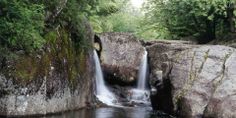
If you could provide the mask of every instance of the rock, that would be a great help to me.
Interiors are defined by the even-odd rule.
[[[99,44],[100,43],[94,43],[94,48],[97,50],[101,50],[101,48]]]
[[[107,81],[118,81],[115,83],[130,83],[134,82],[137,78],[140,63],[143,56],[145,50],[137,38],[135,38],[132,34],[126,33],[104,33],[99,35],[99,37],[101,41],[102,48],[100,57],[103,70],[106,79],[112,79]]]
[[[95,72],[93,56],[93,49],[89,49],[83,52],[76,52],[75,48],[73,48],[71,40],[64,39],[65,43],[61,40],[47,46],[43,52],[36,52],[39,54],[31,55],[22,55],[18,59],[6,64],[3,69],[0,70],[0,116],[15,116],[38,115],[42,115],[61,112],[77,109],[93,105],[95,103],[94,88],[93,84],[95,80],[94,75]],[[87,29],[85,33],[85,37],[88,41],[89,46],[93,44],[93,34],[91,30]]]
[[[154,109],[161,110],[165,112],[173,114],[179,117],[186,118],[199,118],[203,117],[208,118],[229,118],[236,117],[236,101],[236,96],[235,98],[236,90],[236,73],[236,49],[224,46],[203,45],[203,46],[196,45],[180,44],[172,43],[168,44],[164,43],[155,43],[147,47],[149,54],[149,58],[151,67],[151,73],[155,75],[155,71],[159,70],[163,71],[162,85],[156,85],[151,82],[152,86],[154,86],[157,90],[157,94],[151,96],[152,102]],[[151,77],[150,80],[155,81],[155,77]]]
[[[156,86],[158,88],[164,87],[162,86],[163,84],[163,80],[162,73],[164,72],[160,71],[153,71],[155,72],[151,74],[150,77],[151,79],[150,80],[151,90],[153,89],[153,92],[151,91],[151,93],[156,94],[156,90],[154,90]]]
[[[197,44],[196,42],[192,41],[188,40],[190,41],[180,40],[152,40],[144,41],[146,40],[141,40],[142,45],[149,46],[156,44],[162,44],[177,45],[186,44],[190,45]]]
[[[221,73],[218,78],[218,81],[215,81],[214,83],[216,87],[214,88],[214,92],[212,95],[204,112],[204,117],[209,118],[207,117],[226,118],[231,118],[236,117],[236,93],[236,62],[236,54],[235,49],[233,52],[227,53],[229,54],[225,56],[223,64],[221,70],[222,68]]]

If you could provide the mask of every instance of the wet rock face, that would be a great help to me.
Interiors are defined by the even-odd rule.
[[[84,74],[78,74],[78,76],[74,77],[72,81],[69,79],[70,73],[63,70],[67,68],[58,68],[62,65],[55,66],[53,70],[48,71],[48,76],[47,74],[43,76],[39,76],[25,83],[24,82],[20,82],[15,78],[9,78],[1,73],[0,78],[0,116],[11,116],[38,115],[45,115],[45,114],[61,112],[69,110],[78,109],[84,107],[91,106],[94,102],[94,88],[93,84],[94,79],[93,72],[94,74],[93,64],[93,60],[92,55],[89,54],[87,60],[86,65],[87,67]]]
[[[101,41],[102,48],[100,57],[101,61],[101,65],[106,79],[113,79],[107,81],[117,81],[117,83],[131,83],[135,81],[137,77],[140,63],[144,53],[144,49],[140,42],[131,34],[127,33],[106,33],[99,35],[99,37]]]
[[[236,49],[224,46],[198,46],[182,44],[181,45],[171,44],[155,44],[148,47],[151,69],[152,70],[161,70],[163,73],[162,81],[163,79],[162,85],[158,84],[158,86],[154,85],[157,90],[157,94],[152,95],[152,102],[155,109],[160,110],[174,114],[180,117],[187,118],[199,118],[203,117],[210,118],[229,118],[236,117],[235,107],[236,105],[236,96],[235,98],[236,85],[235,81],[236,75]],[[154,52],[155,50],[159,50],[158,54]],[[156,78],[152,77],[151,80]],[[170,107],[166,108],[166,105]],[[151,73],[155,74],[154,72]]]
[[[0,116],[13,116],[36,115],[43,115],[51,113],[55,113],[60,112],[77,109],[84,107],[89,106],[94,104],[94,86],[93,84],[95,80],[94,75],[95,71],[94,70],[93,49],[89,49],[83,52],[79,52],[75,53],[76,48],[73,48],[71,40],[63,39],[60,37],[58,37],[59,40],[57,44],[48,44],[43,52],[33,56],[25,55],[10,64],[5,66],[5,70],[0,70]],[[86,30],[86,37],[89,41],[88,42],[92,45],[93,38],[93,34],[90,30]],[[59,30],[59,32],[63,35]]]

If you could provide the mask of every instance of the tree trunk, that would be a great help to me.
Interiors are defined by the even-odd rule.
[[[216,23],[215,25],[215,20],[211,21],[210,20],[206,20],[206,30],[205,35],[203,39],[199,41],[200,44],[204,44],[216,39],[215,27]]]
[[[227,16],[229,24],[229,29],[231,33],[235,32],[235,20],[234,22],[235,18],[234,13],[235,8],[234,5],[236,4],[231,3],[233,4],[229,4],[227,11]]]

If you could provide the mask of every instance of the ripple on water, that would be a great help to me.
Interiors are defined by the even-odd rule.
[[[159,114],[154,113],[150,107],[144,107],[126,108],[121,108],[108,107],[104,108],[100,108],[86,109],[82,109],[77,111],[73,111],[60,114],[43,117],[44,118],[171,118],[171,117],[167,115]]]

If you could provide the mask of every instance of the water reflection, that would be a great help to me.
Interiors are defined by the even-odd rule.
[[[152,108],[141,108],[135,107],[137,108],[104,108],[84,109],[76,111],[67,112],[62,114],[55,115],[42,117],[43,118],[170,118],[166,116],[158,116],[154,114],[153,113],[151,109]]]
[[[132,112],[129,112],[130,116],[129,114],[130,118],[148,118],[148,115],[145,109],[137,108],[139,109],[134,109],[136,110],[132,109]]]
[[[114,110],[115,109],[101,108],[96,110],[95,109],[95,114],[96,114],[94,118],[113,118]]]

